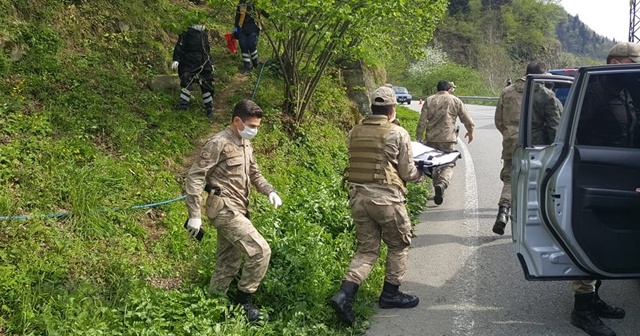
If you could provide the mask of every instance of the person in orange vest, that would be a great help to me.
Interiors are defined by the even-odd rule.
[[[233,30],[234,36],[237,35],[243,61],[242,72],[245,73],[250,71],[254,68],[258,66],[258,53],[257,49],[259,33],[262,29],[261,16],[268,18],[268,14],[263,11],[256,11],[253,0],[240,0],[237,6]]]

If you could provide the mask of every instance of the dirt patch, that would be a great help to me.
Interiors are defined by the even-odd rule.
[[[249,80],[249,76],[245,74],[237,73],[231,78],[231,80],[225,87],[220,90],[217,90],[214,105],[217,111],[225,111],[231,108],[231,98],[239,92],[239,88],[244,86]]]
[[[145,280],[150,283],[154,287],[159,289],[168,290],[174,290],[179,288],[183,284],[183,279],[179,277],[162,277],[158,275],[152,275]]]
[[[155,241],[160,239],[166,232],[166,228],[163,224],[163,220],[166,216],[166,212],[156,209],[149,209],[145,212],[146,218],[140,222],[143,227],[147,230],[147,235],[146,239],[149,241]]]

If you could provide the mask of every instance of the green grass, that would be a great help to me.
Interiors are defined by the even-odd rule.
[[[6,49],[0,58],[0,173],[0,215],[33,215],[32,219],[0,221],[0,335],[361,335],[367,326],[383,280],[381,260],[363,286],[354,307],[359,320],[352,329],[340,326],[325,302],[338,286],[356,246],[341,176],[346,160],[346,134],[352,123],[344,88],[330,73],[323,79],[304,125],[290,138],[280,122],[281,84],[276,71],[266,70],[256,100],[267,112],[254,145],[263,174],[275,185],[285,204],[275,212],[262,195],[252,195],[252,220],[269,242],[273,250],[271,265],[256,298],[273,319],[264,325],[247,325],[240,311],[226,299],[205,294],[216,257],[215,229],[207,225],[208,235],[200,244],[188,238],[182,226],[187,214],[183,201],[148,209],[132,210],[128,207],[176,198],[182,194],[185,169],[203,137],[226,126],[230,110],[218,111],[213,128],[209,125],[197,98],[187,112],[176,112],[177,92],[150,92],[145,84],[153,75],[166,73],[175,35],[166,29],[166,22],[182,22],[198,8],[186,1],[125,2],[121,1],[0,1],[13,14],[0,18],[0,37],[21,44],[27,52],[20,61],[9,61]],[[241,88],[230,85],[240,57],[227,54],[222,47],[213,47],[217,89],[234,90],[230,104],[252,93],[256,73]],[[409,206],[414,220],[426,201],[426,186],[412,186]],[[210,27],[229,27],[231,17],[213,11]],[[400,110],[399,115],[404,124],[417,123],[417,113]],[[70,211],[71,216],[59,219],[45,219],[37,216]]]

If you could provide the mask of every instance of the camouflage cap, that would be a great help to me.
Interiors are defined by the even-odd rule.
[[[371,96],[372,105],[377,106],[384,106],[395,105],[397,104],[395,91],[391,88],[383,86],[375,90]]]
[[[457,87],[453,81],[449,82],[449,83],[452,88],[456,88]]]
[[[640,63],[640,44],[635,43],[631,42],[621,42],[613,46],[608,55],[608,58],[618,58],[620,57],[625,58],[629,58],[636,63]]]

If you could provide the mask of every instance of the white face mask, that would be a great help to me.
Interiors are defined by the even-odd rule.
[[[240,131],[239,129],[239,134],[243,139],[250,140],[254,138],[257,134],[258,133],[258,129],[256,128],[251,128],[247,126],[241,121],[244,127],[244,129]]]
[[[197,30],[199,31],[203,31],[205,29],[205,25],[203,24],[195,24],[197,25],[192,25],[192,28]]]

